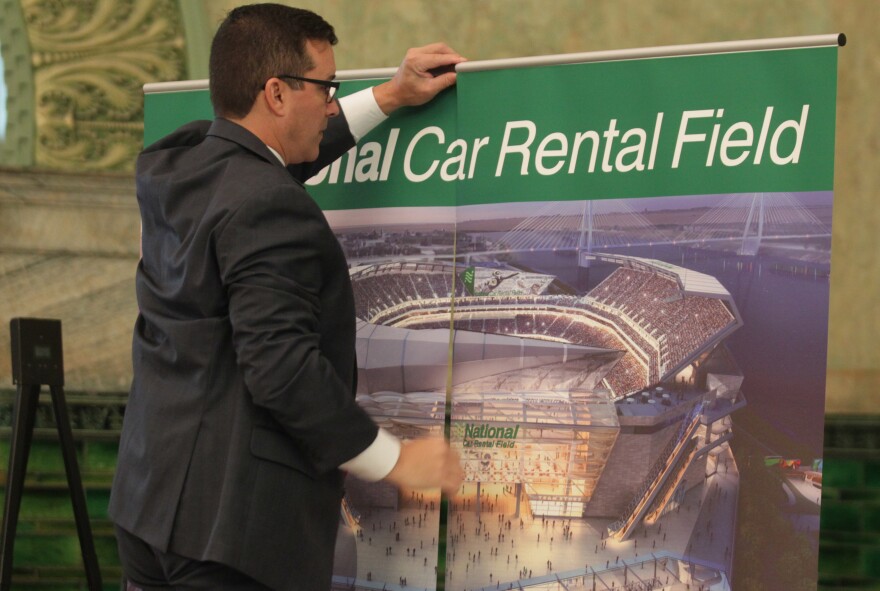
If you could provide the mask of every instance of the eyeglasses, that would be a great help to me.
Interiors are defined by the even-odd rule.
[[[340,86],[340,82],[319,79],[315,79],[292,75],[280,74],[274,77],[285,79],[291,79],[315,84],[322,86],[326,97],[326,101],[328,104],[333,101]]]

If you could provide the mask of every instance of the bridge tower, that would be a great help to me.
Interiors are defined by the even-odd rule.
[[[763,236],[763,231],[765,218],[764,205],[764,193],[755,193],[751,200],[742,236],[742,244],[739,254],[744,255],[753,256],[757,255]]]
[[[593,231],[594,227],[593,201],[585,199],[582,210],[582,214],[579,232],[579,237],[577,250],[578,266],[584,268],[589,268],[591,260],[588,255],[592,255],[594,243]]]

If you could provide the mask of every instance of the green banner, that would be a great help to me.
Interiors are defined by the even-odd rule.
[[[423,108],[402,110],[368,135],[358,147],[310,182],[314,197],[328,210],[405,206],[442,206],[517,201],[593,199],[766,191],[815,191],[832,189],[836,86],[815,81],[836,78],[836,47],[780,51],[751,52],[499,70],[459,74],[458,86]],[[212,117],[207,90],[146,95],[145,143],[149,143],[191,119]],[[342,94],[361,89],[367,82],[345,82]]]
[[[711,54],[463,72],[456,86],[422,108],[402,109],[307,183],[347,256],[357,318],[358,401],[377,422],[402,439],[445,434],[461,459],[466,481],[454,496],[348,479],[334,586],[349,589],[710,589],[721,591],[816,588],[832,219],[837,47]],[[212,117],[207,90],[146,95],[146,143],[193,119]],[[375,83],[343,82],[342,95]]]
[[[836,87],[816,80],[836,78],[836,47],[806,50],[741,53],[491,71],[461,76],[458,83],[460,136],[469,148],[459,199],[459,204],[511,201],[589,199],[767,191],[811,191],[832,189]]]

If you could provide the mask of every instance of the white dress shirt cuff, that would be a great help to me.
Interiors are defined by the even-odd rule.
[[[360,479],[368,482],[379,481],[386,477],[395,466],[400,455],[401,443],[396,437],[384,429],[380,428],[374,441],[368,448],[352,459],[342,464],[339,468],[355,475]]]
[[[388,118],[380,109],[373,94],[371,87],[339,99],[340,108],[344,113],[351,132],[356,142],[360,141],[366,134]]]

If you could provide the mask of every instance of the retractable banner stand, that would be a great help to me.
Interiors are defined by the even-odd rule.
[[[456,88],[423,108],[396,114],[308,183],[347,253],[358,313],[358,401],[381,424],[403,439],[445,432],[461,455],[467,480],[454,496],[347,480],[334,583],[339,589],[593,589],[807,590],[816,588],[830,260],[837,50],[843,39],[835,35],[462,64]],[[186,91],[169,84],[146,89],[147,143],[194,117],[211,117],[205,82]],[[353,80],[342,85],[345,93],[376,83]]]

